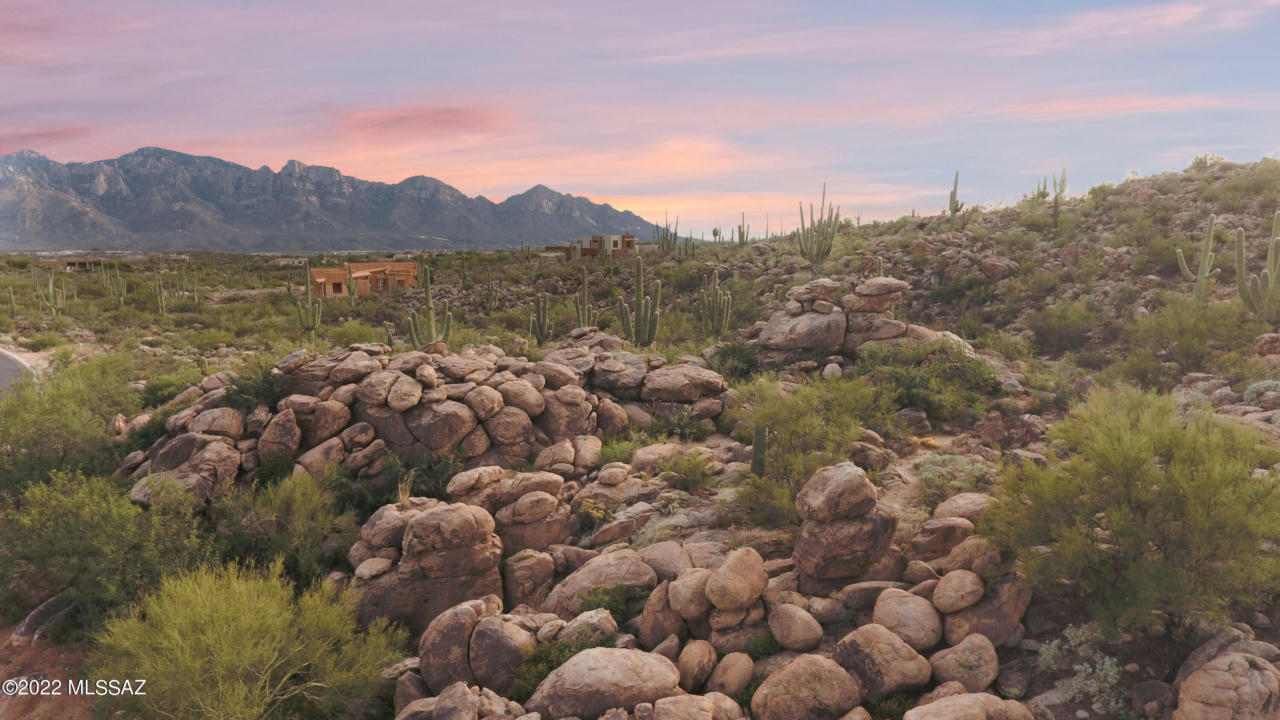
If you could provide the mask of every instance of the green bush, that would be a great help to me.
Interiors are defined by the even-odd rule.
[[[25,349],[35,352],[38,352],[52,348],[67,342],[61,333],[50,331],[42,331],[22,340],[19,344]]]
[[[18,496],[27,485],[44,481],[52,470],[82,471],[91,475],[108,475],[119,466],[121,448],[114,443],[110,431],[110,421],[118,413],[132,415],[140,409],[140,394],[128,385],[132,368],[128,356],[103,354],[88,358],[78,365],[58,368],[38,384],[29,377],[19,381],[0,395],[0,483],[0,498]]]
[[[1165,374],[1177,374],[1156,382],[1140,375],[1131,368],[1129,378],[1146,386],[1166,390],[1185,373],[1208,371],[1211,360],[1216,354],[1247,347],[1257,335],[1268,331],[1268,325],[1249,314],[1238,300],[1206,304],[1188,296],[1170,294],[1161,297],[1163,304],[1154,312],[1136,318],[1124,331],[1125,358],[1150,357],[1174,364]]]
[[[607,437],[602,446],[600,462],[602,466],[612,462],[629,462],[635,451],[656,441],[647,434],[632,430],[627,436],[621,436]]]
[[[988,399],[999,393],[1000,385],[987,361],[969,354],[956,342],[941,339],[926,344],[878,348],[861,353],[854,369],[864,374],[884,390],[898,408],[915,407],[925,410],[931,419],[944,422],[956,419],[974,417],[984,409]]]
[[[243,371],[239,374],[232,385],[228,388],[225,400],[226,405],[246,412],[251,411],[259,405],[267,405],[273,412],[283,395],[283,385],[282,376],[276,373],[270,363],[260,362]]]
[[[895,410],[888,395],[861,379],[822,379],[786,392],[776,380],[761,378],[739,388],[739,404],[729,410],[729,419],[742,427],[751,428],[761,425],[768,428],[772,436],[766,455],[767,476],[797,491],[819,467],[846,460],[854,443],[863,436],[863,426],[886,432],[894,427],[891,417]]]
[[[921,488],[918,500],[921,505],[932,508],[952,496],[964,492],[987,491],[995,480],[993,468],[985,463],[979,463],[962,456],[931,453],[918,461],[915,466],[916,474],[921,483]]]
[[[157,590],[126,616],[110,621],[98,637],[89,663],[96,678],[147,678],[146,696],[106,699],[107,710],[123,710],[130,717],[147,716],[189,720],[200,718],[340,718],[355,703],[380,691],[390,683],[380,675],[381,668],[399,658],[405,633],[391,629],[384,620],[376,620],[362,633],[355,622],[357,598],[350,590],[336,595],[331,587],[316,587],[295,598],[294,586],[279,575],[278,563],[267,576],[239,567],[208,568],[166,579]]]
[[[1124,387],[1096,390],[1049,433],[1066,457],[1041,468],[1029,463],[1008,472],[985,531],[1021,559],[1043,593],[1068,593],[1088,606],[1094,618],[1106,627],[1143,626],[1157,610],[1176,618],[1201,613],[1223,616],[1230,609],[1280,590],[1280,557],[1258,552],[1259,542],[1280,536],[1280,486],[1273,477],[1256,477],[1252,471],[1277,459],[1252,430],[1230,421],[1194,411],[1186,420],[1178,415],[1175,398]]]
[[[300,588],[308,587],[344,559],[358,532],[352,512],[340,512],[336,490],[331,480],[315,480],[309,473],[290,474],[273,485],[262,487],[255,493],[234,490],[217,502],[216,508],[220,521],[220,548],[225,559],[262,565],[278,558],[282,564],[284,574]]]
[[[29,485],[16,507],[0,516],[0,580],[6,581],[8,605],[19,612],[29,611],[47,596],[64,591],[74,607],[73,635],[96,627],[112,609],[125,605],[156,586],[163,575],[191,567],[205,558],[205,540],[199,533],[193,500],[178,487],[160,493],[149,511],[136,506],[108,480],[72,472],[54,472],[47,483]]]
[[[583,594],[580,599],[580,607],[583,612],[602,608],[608,610],[612,617],[620,623],[625,621],[630,617],[629,606],[635,602],[649,598],[650,590],[646,588],[624,585],[617,585],[597,588]]]
[[[511,699],[521,703],[527,701],[547,675],[581,651],[594,647],[608,647],[613,645],[616,639],[616,632],[598,639],[585,638],[569,641],[555,639],[537,644],[533,652],[525,658],[506,696]]]
[[[1060,302],[1028,315],[1025,325],[1034,333],[1037,349],[1042,353],[1054,356],[1081,348],[1088,341],[1088,334],[1098,323],[1097,313],[1086,297],[1075,300]]]
[[[801,521],[795,506],[793,489],[790,483],[769,478],[752,476],[744,487],[740,488],[734,498],[734,508],[749,525],[763,527],[795,527],[800,525]]]
[[[180,370],[168,373],[154,374],[148,378],[142,397],[142,406],[146,408],[156,408],[168,402],[180,393],[201,380],[201,374],[198,368],[194,366],[187,366]]]
[[[708,468],[708,461],[702,454],[695,452],[683,452],[677,454],[662,464],[658,469],[660,473],[671,473],[668,477],[670,484],[677,489],[690,493],[694,493],[707,487],[713,478]]]
[[[745,652],[754,660],[760,660],[783,652],[784,648],[771,632],[763,635],[757,635],[751,638],[746,644]]]
[[[756,346],[738,342],[728,342],[721,346],[713,353],[710,364],[712,368],[727,378],[736,379],[747,379],[756,373],[759,367],[758,352]]]

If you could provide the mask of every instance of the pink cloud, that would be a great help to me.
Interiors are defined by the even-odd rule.
[[[361,109],[345,112],[338,117],[336,123],[339,135],[356,142],[397,143],[424,139],[441,140],[455,136],[491,133],[510,122],[509,113],[496,108],[471,105],[399,105]]]
[[[1205,94],[1157,96],[1138,93],[1101,96],[1059,97],[1047,97],[1015,101],[998,106],[989,112],[993,115],[1031,121],[1053,121],[1103,118],[1147,114],[1175,113],[1236,108],[1250,103],[1241,99]]]
[[[1069,17],[1049,27],[1033,28],[1003,28],[976,42],[977,49],[996,56],[1031,56],[1079,49],[1084,45],[1128,42],[1139,39],[1169,40],[1171,33],[1233,30],[1280,7],[1280,0],[1229,0],[1221,2],[1179,2],[1150,4],[1127,8],[1087,11]]]
[[[84,125],[62,125],[46,127],[18,129],[0,128],[0,155],[24,149],[34,149],[38,151],[47,146],[85,139],[95,133],[94,129]]]

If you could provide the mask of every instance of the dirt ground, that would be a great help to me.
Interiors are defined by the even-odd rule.
[[[0,693],[0,720],[89,720],[92,716],[93,698],[70,695],[67,679],[81,677],[80,667],[83,660],[83,647],[78,644],[56,645],[43,640],[32,644],[25,639],[17,641],[11,639],[13,627],[1,627],[0,632],[0,681],[26,677],[36,677],[51,681],[61,681],[61,696],[11,696]]]

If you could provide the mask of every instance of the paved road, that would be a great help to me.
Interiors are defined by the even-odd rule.
[[[6,389],[10,385],[17,381],[28,368],[16,358],[0,350],[0,390]]]

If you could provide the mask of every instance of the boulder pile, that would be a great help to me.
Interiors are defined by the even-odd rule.
[[[570,347],[549,353],[549,359],[537,362],[507,356],[496,346],[466,347],[456,354],[439,342],[423,349],[393,355],[386,344],[360,344],[320,358],[299,350],[281,360],[273,370],[288,394],[271,407],[263,403],[246,410],[226,405],[233,377],[226,373],[210,376],[177,397],[164,424],[166,433],[148,449],[128,455],[118,473],[136,480],[132,498],[146,504],[159,477],[175,481],[202,499],[218,495],[234,482],[249,482],[264,462],[294,461],[300,469],[317,476],[336,464],[360,479],[381,475],[389,452],[408,462],[449,456],[467,465],[511,467],[539,456],[541,466],[579,476],[597,463],[601,432],[626,430],[632,416],[690,413],[700,418],[713,418],[722,412],[727,385],[720,375],[695,365],[669,365],[637,354]],[[612,398],[625,398],[625,408]]]

